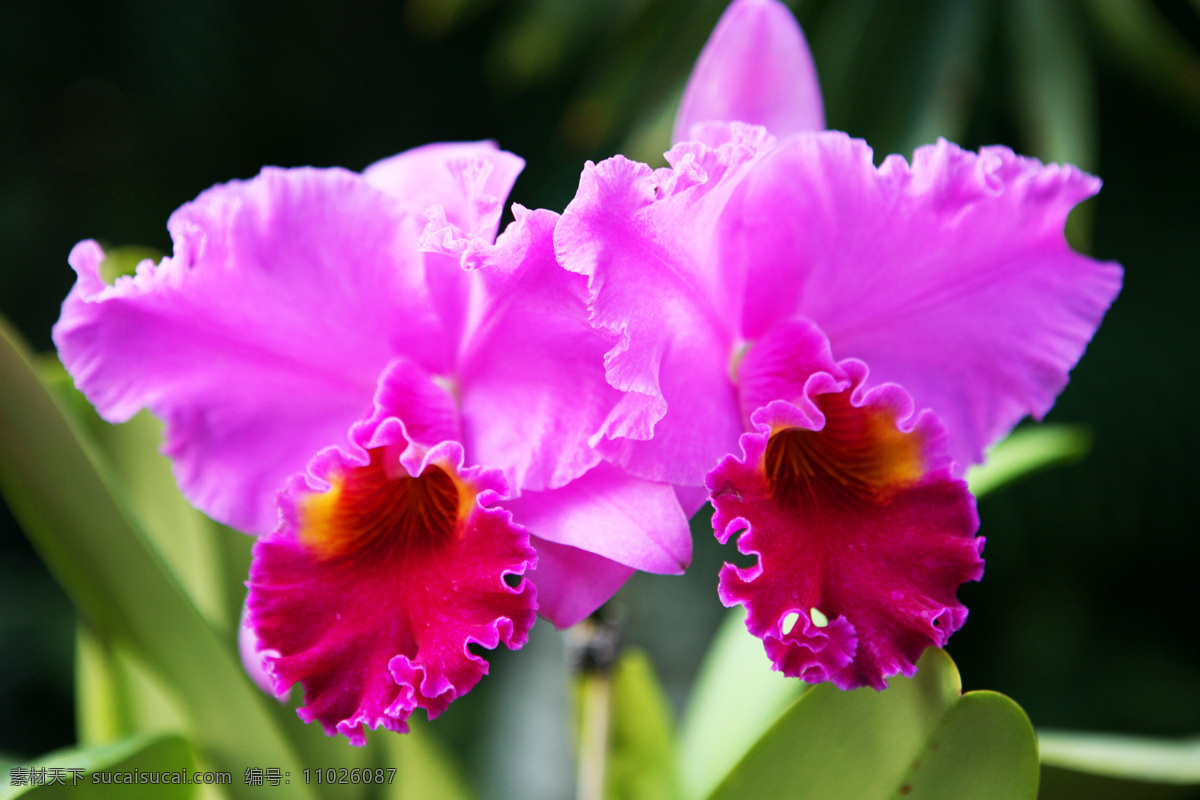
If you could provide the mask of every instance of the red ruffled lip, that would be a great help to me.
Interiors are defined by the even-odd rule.
[[[742,436],[743,458],[728,456],[707,476],[718,539],[724,542],[738,532],[738,551],[758,558],[748,569],[726,564],[720,574],[719,594],[725,605],[745,604],[749,631],[761,639],[776,669],[809,682],[830,681],[844,690],[867,686],[884,689],[890,676],[915,674],[917,659],[927,646],[941,646],[965,621],[968,611],[955,598],[959,584],[982,577],[983,565],[975,503],[964,482],[951,476],[942,425],[930,411],[912,414],[912,401],[900,386],[888,384],[863,392],[867,371],[861,362],[847,361],[805,383],[805,395],[795,404],[777,399],[753,414],[756,431]]]
[[[352,456],[333,448],[315,459],[310,469],[329,489],[314,489],[298,475],[282,498],[283,520],[279,529],[256,542],[249,584],[249,622],[256,634],[264,666],[279,692],[301,682],[306,699],[298,714],[306,721],[319,721],[329,734],[342,733],[354,744],[364,744],[364,726],[404,732],[411,712],[422,707],[432,719],[486,675],[489,666],[469,645],[521,647],[536,618],[535,588],[522,576],[537,563],[526,530],[514,524],[508,511],[487,506],[505,493],[503,478],[496,470],[463,467],[462,445],[446,441],[424,451],[416,464],[405,441],[381,441],[379,437],[401,439],[402,427],[384,422],[357,426],[351,436],[363,449]]]

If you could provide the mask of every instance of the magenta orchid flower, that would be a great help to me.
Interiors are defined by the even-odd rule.
[[[555,229],[556,252],[566,269],[587,277],[592,325],[621,338],[606,358],[608,381],[626,394],[593,442],[610,462],[646,479],[709,489],[717,537],[756,557],[753,567],[724,566],[718,591],[725,605],[744,604],[750,632],[762,639],[776,669],[808,681],[883,688],[891,675],[914,675],[916,659],[927,646],[941,646],[966,618],[956,587],[983,574],[977,512],[961,473],[1022,418],[1046,414],[1120,288],[1121,269],[1072,252],[1062,232],[1071,207],[1099,190],[1100,181],[1070,166],[1045,165],[997,146],[969,153],[946,141],[917,149],[911,163],[892,155],[876,168],[870,147],[840,132],[825,132],[819,90],[807,44],[789,11],[775,0],[734,0],[702,53],[683,97],[667,168],[657,170],[619,157],[585,167],[576,196]]]
[[[635,569],[678,574],[691,559],[687,522],[672,487],[632,476],[606,462],[589,444],[623,396],[605,381],[603,356],[616,340],[587,326],[584,280],[557,267],[551,241],[556,214],[516,207],[514,223],[494,242],[504,199],[524,162],[486,143],[427,145],[376,164],[360,174],[338,169],[266,169],[254,179],[216,186],[171,215],[174,255],[107,286],[98,275],[104,252],[91,240],[77,245],[69,260],[79,276],[53,334],[64,364],[106,420],[123,421],[145,406],[165,421],[165,450],[188,500],[222,522],[259,535],[250,574],[245,636],[252,674],[261,670],[278,693],[299,682],[306,688],[300,715],[361,745],[366,727],[403,731],[416,707],[434,717],[487,673],[487,663],[469,647],[522,646],[538,611],[560,626],[571,625],[603,603]]]

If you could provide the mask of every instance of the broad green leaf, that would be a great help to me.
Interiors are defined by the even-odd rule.
[[[424,722],[410,717],[410,733],[404,735],[382,734],[384,745],[381,749],[387,758],[380,766],[385,769],[385,778],[389,768],[395,770],[391,782],[385,784],[380,796],[386,800],[471,800],[475,796],[461,778],[462,770],[441,747]],[[373,736],[368,736],[369,743]]]
[[[191,600],[217,629],[234,631],[238,618],[229,614],[232,603],[225,597],[227,584],[222,575],[225,566],[214,530],[217,525],[187,502],[177,488],[169,461],[160,452],[162,424],[144,410],[128,422],[118,425],[105,422],[74,387],[70,377],[56,357],[48,356],[40,361],[40,376],[70,412],[78,430],[86,436],[89,453],[100,462],[112,488]],[[239,607],[244,588],[236,601]],[[245,581],[244,571],[238,580]]]
[[[1049,800],[1085,797],[1098,799],[1121,798],[1131,800],[1195,797],[1200,796],[1200,737],[1182,740],[1125,735],[1042,730],[1038,734],[1041,754],[1043,788],[1040,796]]]
[[[700,798],[707,795],[806,687],[800,680],[787,678],[773,669],[760,641],[745,629],[745,608],[737,605],[727,613],[700,667],[680,728],[678,759],[680,782],[685,798]]]
[[[675,778],[673,728],[670,706],[645,653],[636,649],[627,649],[622,654],[612,675],[608,768],[605,795],[611,800],[673,800],[680,795]]]
[[[943,800],[1032,800],[1037,794],[1038,772],[1036,739],[1026,716],[1014,702],[988,691],[960,695],[961,683],[953,663],[943,651],[931,648],[921,658],[917,675],[911,679],[893,678],[889,689],[879,693],[867,688],[845,693],[826,683],[808,690],[758,742],[711,796],[715,800],[753,800],[849,798],[868,800],[923,796]]]
[[[30,772],[18,775],[8,770],[0,787],[0,800],[21,797],[30,800],[103,800],[118,796],[131,796],[147,800],[173,800],[199,797],[202,786],[194,783],[183,783],[184,779],[196,779],[197,764],[190,746],[184,738],[174,735],[142,735],[103,745],[57,751],[26,765]],[[150,772],[171,774],[165,777],[178,783],[139,783],[128,787],[104,782],[111,778],[97,777],[97,773],[136,780],[147,779]],[[232,785],[237,781],[231,773],[228,783]],[[214,775],[211,780],[224,782],[223,778]],[[75,774],[66,770],[82,770]],[[26,785],[12,785],[14,781]]]
[[[1041,424],[1018,429],[991,450],[985,463],[971,468],[967,474],[968,485],[973,493],[980,497],[1018,479],[1048,467],[1080,460],[1091,450],[1092,434],[1083,426]]]
[[[0,484],[11,509],[45,562],[93,629],[102,637],[135,653],[172,688],[189,719],[189,735],[215,769],[235,772],[249,765],[275,766],[299,776],[303,762],[284,735],[269,700],[245,677],[230,637],[219,638],[187,596],[89,458],[71,424],[37,376],[30,359],[7,326],[0,323],[0,422]],[[295,781],[272,792],[279,797],[312,797],[312,790]],[[235,782],[230,790],[233,796],[254,797],[256,791]]]

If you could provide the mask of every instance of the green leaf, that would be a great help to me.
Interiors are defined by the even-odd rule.
[[[961,684],[956,668],[944,651],[930,648],[920,660],[918,673],[913,679],[893,678],[889,689],[879,693],[867,688],[845,693],[826,683],[807,691],[753,748],[710,797],[716,800],[851,798],[858,800],[923,797],[941,800],[1033,800],[1038,786],[1037,743],[1024,711],[1009,699],[991,692],[974,692],[960,696]]]
[[[274,766],[299,776],[304,762],[280,729],[277,705],[258,690],[243,673],[232,637],[219,638],[158,556],[152,544],[114,496],[104,476],[95,468],[72,425],[38,378],[31,360],[5,323],[0,323],[0,380],[6,389],[0,393],[0,486],[12,510],[43,559],[93,629],[107,641],[130,649],[172,689],[189,720],[189,734],[213,768],[235,772],[249,765]],[[272,792],[279,797],[313,797],[312,790],[295,781]],[[235,781],[229,790],[233,796],[256,797],[255,790]]]
[[[395,769],[394,778],[381,795],[386,800],[471,800],[475,796],[460,777],[463,771],[442,748],[425,723],[414,717],[409,719],[410,733],[404,735],[384,734],[385,767]]]
[[[118,795],[131,796],[147,800],[172,800],[198,797],[202,785],[182,782],[183,778],[195,779],[196,762],[191,748],[185,739],[176,735],[141,735],[104,745],[55,751],[25,766],[50,779],[49,784],[17,786],[11,784],[16,775],[10,771],[6,772],[4,786],[0,787],[0,800],[20,797],[32,800],[104,800]],[[125,776],[131,772],[134,780],[142,779],[140,773],[169,773],[178,783],[137,784],[128,788],[108,783],[97,783],[96,772]],[[229,775],[230,786],[237,782]],[[83,770],[77,773],[66,772],[72,769]],[[25,781],[33,777],[27,772]]]
[[[717,632],[700,668],[684,714],[680,731],[678,769],[684,796],[695,799],[706,796],[806,687],[801,681],[787,678],[773,669],[760,641],[745,629],[745,608],[738,606],[729,611]]]
[[[1200,794],[1200,738],[1180,740],[1125,735],[1042,730],[1038,733],[1042,764],[1043,786],[1041,797],[1053,800],[1075,797],[1104,798],[1159,798],[1192,797]]]
[[[611,721],[606,796],[612,800],[671,800],[679,796],[674,767],[674,734],[670,707],[645,652],[631,648],[623,652],[612,675],[611,702]]]
[[[967,480],[971,491],[979,497],[1035,472],[1053,466],[1081,460],[1091,450],[1092,438],[1090,431],[1083,426],[1040,424],[1019,428],[993,448],[984,464],[973,467],[967,472]]]

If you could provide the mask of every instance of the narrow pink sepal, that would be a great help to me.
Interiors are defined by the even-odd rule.
[[[776,400],[752,415],[756,430],[741,437],[743,457],[727,456],[707,477],[714,508],[714,532],[723,543],[736,533],[739,552],[757,557],[755,565],[743,569],[727,563],[720,574],[719,595],[724,605],[744,604],[749,632],[760,638],[776,669],[811,683],[829,681],[846,690],[868,685],[881,690],[892,675],[914,675],[918,658],[927,646],[941,646],[966,620],[967,611],[954,596],[960,583],[981,578],[983,566],[975,503],[964,482],[950,475],[945,432],[932,412],[913,413],[912,400],[902,388],[890,383],[865,391],[867,371],[862,362],[846,361],[836,366],[842,374],[827,381],[807,380],[807,412],[789,402]],[[770,474],[780,464],[767,458],[770,438],[790,430],[820,431],[827,458],[806,462],[815,469],[802,486],[793,486]],[[872,448],[880,446],[871,425],[889,421],[919,453],[919,476],[885,477],[895,465],[885,460],[878,470],[855,470],[862,462],[871,467]],[[867,491],[846,489],[862,476]],[[815,608],[827,618],[824,626],[811,610]]]
[[[822,96],[812,55],[804,36],[791,11],[776,0],[735,0],[725,11],[700,55],[687,84],[674,125],[673,143],[697,138],[696,124],[707,122],[737,121],[764,126],[778,138],[798,132],[821,130],[825,127]]]

